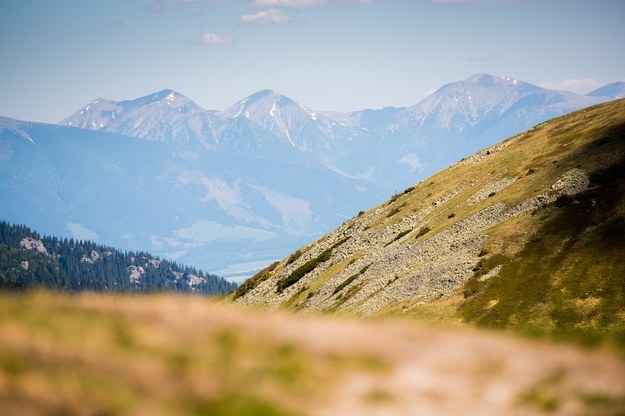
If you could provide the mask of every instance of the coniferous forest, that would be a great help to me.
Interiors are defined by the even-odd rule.
[[[35,288],[42,288],[72,292],[88,291],[97,292],[138,293],[171,292],[210,295],[227,294],[238,286],[216,275],[206,273],[171,261],[159,259],[145,252],[124,252],[89,241],[43,236],[22,225],[14,225],[0,220],[0,289],[18,291]]]

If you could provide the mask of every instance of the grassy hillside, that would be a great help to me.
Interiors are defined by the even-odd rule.
[[[333,317],[308,317],[262,312],[248,313],[196,297],[78,295],[69,297],[54,293],[0,295],[0,414],[9,416],[52,415],[351,415],[409,414],[464,415],[504,414],[509,415],[620,415],[625,411],[625,360],[605,352],[590,352],[568,346],[546,344],[475,331],[433,329],[407,321],[357,320]]]
[[[308,311],[325,311],[361,315],[403,314],[440,322],[518,330],[591,342],[609,340],[625,345],[625,229],[625,99],[586,109],[546,122],[463,160],[399,194],[386,203],[353,218],[334,231],[260,273],[240,287],[232,297],[238,304]]]

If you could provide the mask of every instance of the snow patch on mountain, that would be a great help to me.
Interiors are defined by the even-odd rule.
[[[179,175],[178,179],[178,183],[182,185],[201,185],[205,190],[205,194],[198,199],[202,203],[207,203],[214,202],[225,213],[235,219],[250,222],[266,223],[252,211],[246,203],[243,194],[240,180],[230,184],[223,180],[218,178],[205,176],[202,172],[184,172]]]

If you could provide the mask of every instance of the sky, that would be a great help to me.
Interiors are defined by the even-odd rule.
[[[171,87],[209,110],[221,110],[262,89],[273,89],[314,110],[350,111],[414,105],[446,83],[462,80],[477,72],[510,77],[549,88],[585,93],[610,82],[625,81],[625,0],[41,0],[4,0],[0,1],[0,116],[55,124],[96,98],[132,99]]]

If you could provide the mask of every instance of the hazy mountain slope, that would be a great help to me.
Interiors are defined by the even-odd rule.
[[[593,91],[587,94],[587,96],[598,97],[624,98],[625,98],[625,82],[621,81],[620,82],[616,82],[608,84]]]
[[[289,98],[274,91],[264,90],[245,98],[219,113],[223,117],[230,119],[246,118],[271,134],[281,138],[282,142],[308,154],[312,154],[318,157],[325,156],[340,146],[337,142],[345,139],[352,129],[344,127],[316,112],[305,107]]]
[[[176,91],[167,89],[141,98],[117,102],[101,98],[95,100],[62,121],[59,125],[113,133],[155,141],[167,142],[188,150],[208,150],[220,153],[231,153],[276,159],[298,159],[300,153],[281,142],[278,136],[246,118],[231,120],[214,111],[205,110],[191,100]]]
[[[428,328],[412,322],[360,321],[326,317],[306,318],[283,314],[245,313],[196,298],[163,297],[77,296],[68,298],[42,293],[25,296],[0,296],[0,407],[5,415],[27,416],[45,414],[82,415],[110,414],[123,415],[394,415],[621,415],[625,409],[625,364],[621,357],[599,351],[590,352],[564,345],[551,345],[483,332]]]
[[[130,136],[154,140],[190,144],[200,143],[209,148],[214,148],[217,144],[218,133],[223,124],[221,119],[210,112],[203,109],[194,102],[181,94],[169,89],[132,100],[117,102],[101,98],[94,100],[58,124],[67,126],[76,127],[92,130],[100,130]]]
[[[397,312],[431,315],[436,319],[460,319],[485,326],[510,327],[557,333],[625,333],[625,296],[623,280],[625,265],[617,261],[625,252],[625,181],[625,99],[590,108],[550,121],[479,152],[397,195],[387,202],[346,222],[339,228],[260,273],[240,287],[235,295],[236,303],[274,308],[281,307],[315,311],[334,311],[364,315]]]
[[[399,117],[403,117],[409,122],[418,123],[419,129],[426,130],[433,128],[460,132],[476,130],[485,132],[495,123],[499,123],[502,117],[510,117],[510,113],[516,113],[522,109],[535,117],[553,117],[553,115],[598,102],[586,97],[563,91],[549,90],[519,80],[485,74],[474,74],[465,80],[445,85],[433,94],[415,106],[405,109]],[[529,122],[529,120],[518,117],[518,124]]]
[[[24,122],[3,118],[0,122],[0,219],[28,225],[46,234],[93,240],[124,249],[147,251],[221,274],[249,276],[251,270],[258,270],[261,264],[287,254],[291,249],[312,240],[351,216],[358,206],[371,204],[382,197],[372,184],[341,176],[315,161],[303,160],[296,155],[282,160],[235,151],[239,148],[248,148],[244,142],[232,143],[231,151],[217,152],[200,147],[182,147],[177,143],[147,140],[69,127]]]
[[[357,116],[359,126],[373,133],[374,140],[368,154],[369,160],[379,160],[371,177],[388,187],[398,190],[415,182],[413,178],[422,179],[450,165],[459,159],[467,156],[506,137],[519,133],[539,123],[575,110],[610,100],[606,97],[588,97],[562,91],[549,90],[518,80],[484,74],[475,74],[464,80],[445,85],[424,100],[411,107],[373,111],[366,111]]]

